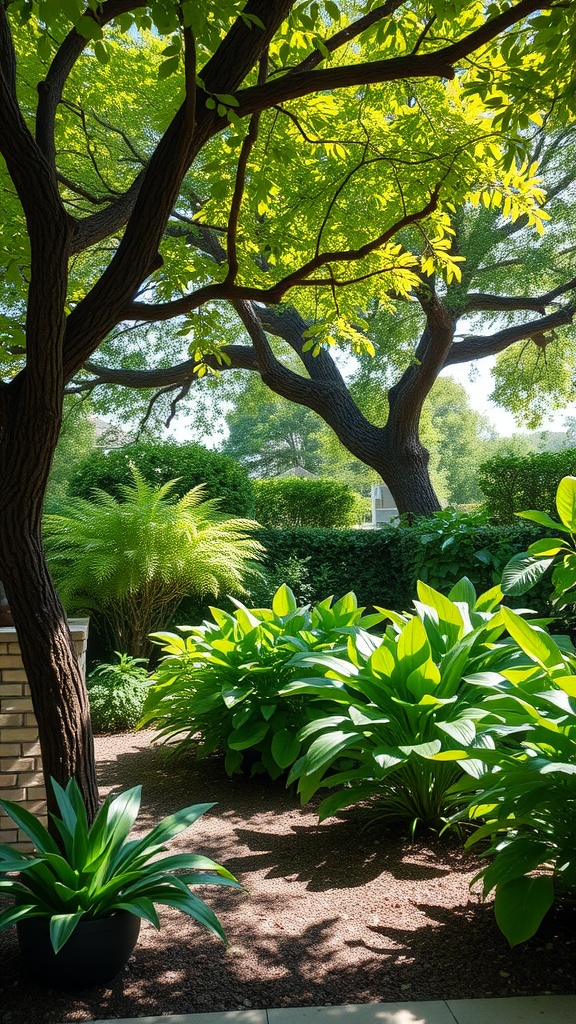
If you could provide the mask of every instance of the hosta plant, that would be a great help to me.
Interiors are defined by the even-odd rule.
[[[186,629],[186,638],[170,633],[155,634],[153,639],[162,646],[165,656],[158,667],[145,704],[142,725],[154,725],[164,740],[175,743],[178,750],[194,747],[201,755],[216,750],[224,751],[226,769],[231,774],[240,770],[248,752],[253,773],[264,771],[275,779],[295,761],[302,748],[296,734],[317,712],[307,697],[282,693],[284,687],[302,674],[302,668],[291,664],[294,654],[315,651],[344,650],[349,636],[380,621],[382,614],[365,616],[351,593],[335,602],[328,598],[311,608],[298,606],[291,590],[283,584],[274,595],[271,608],[250,609],[238,602],[234,614],[212,607],[213,621]]]
[[[128,731],[136,727],[142,715],[142,711],[148,689],[148,671],[142,666],[147,663],[146,659],[134,658],[119,652],[114,652],[118,658],[118,662],[101,664],[94,669],[87,678],[87,687],[89,696],[92,725],[96,733],[110,733]]]
[[[160,928],[155,903],[171,906],[187,914],[225,941],[225,936],[219,920],[203,901],[189,890],[191,885],[212,884],[241,887],[229,871],[205,857],[190,853],[180,853],[164,857],[166,843],[191,825],[215,804],[199,804],[181,810],[165,818],[143,838],[128,838],[140,808],[141,787],[137,786],[114,798],[108,797],[89,827],[80,790],[74,779],[64,789],[51,780],[60,814],[52,816],[59,838],[58,843],[36,818],[17,803],[1,800],[0,805],[13,821],[33,842],[36,851],[29,856],[7,846],[0,846],[0,894],[13,897],[15,903],[0,913],[0,931],[28,918],[47,918],[50,922],[50,938],[56,954],[71,937],[79,921],[103,918],[121,910],[126,910]]]
[[[535,934],[545,914],[556,899],[576,900],[576,674],[567,674],[564,654],[550,637],[543,638],[541,633],[507,608],[503,612],[507,628],[534,664],[546,672],[548,686],[536,693],[517,671],[511,677],[524,712],[528,730],[519,751],[513,752],[499,748],[477,754],[492,770],[478,779],[478,791],[465,812],[476,823],[483,822],[468,841],[470,846],[488,838],[490,842],[486,855],[490,861],[476,877],[482,880],[484,896],[495,890],[495,912],[497,923],[512,946],[524,941]]]
[[[305,668],[315,667],[315,677],[287,685],[284,695],[311,697],[329,707],[329,714],[317,716],[300,731],[298,738],[309,746],[290,771],[289,782],[297,780],[303,803],[323,786],[336,790],[319,805],[321,820],[358,801],[377,799],[380,815],[409,823],[413,831],[418,824],[436,828],[470,785],[465,772],[474,780],[483,764],[460,756],[462,750],[493,748],[497,733],[513,734],[519,726],[506,720],[516,707],[501,669],[518,664],[518,645],[504,638],[505,628],[500,609],[501,593],[499,586],[478,598],[469,580],[463,578],[446,597],[419,581],[415,615],[386,612],[393,622],[382,638],[361,631],[349,638],[346,658],[320,652],[294,658]],[[501,699],[496,711],[485,700],[494,694]]]

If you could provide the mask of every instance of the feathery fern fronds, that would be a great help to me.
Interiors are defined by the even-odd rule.
[[[63,503],[59,513],[45,516],[44,527],[48,558],[61,598],[68,610],[81,610],[104,615],[111,623],[118,647],[136,656],[147,651],[147,634],[166,624],[184,597],[190,595],[198,597],[245,593],[244,580],[256,571],[253,561],[257,560],[262,549],[252,534],[257,525],[253,520],[226,517],[221,514],[219,499],[203,500],[203,487],[198,485],[178,500],[171,496],[176,480],[158,487],[148,483],[136,468],[132,466],[133,484],[124,486],[121,501],[100,490],[95,490],[92,501],[74,497]]]

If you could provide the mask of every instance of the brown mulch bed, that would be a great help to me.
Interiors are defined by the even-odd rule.
[[[186,917],[166,908],[159,908],[163,926],[159,933],[146,923],[128,967],[108,986],[77,993],[46,992],[21,972],[14,928],[0,936],[0,1023],[5,1024],[76,1021],[250,1008],[525,995],[576,993],[576,911],[554,909],[534,939],[511,950],[495,925],[492,906],[468,890],[479,861],[462,852],[456,839],[421,838],[412,843],[388,828],[360,831],[358,814],[350,811],[319,825],[313,807],[300,808],[293,794],[263,778],[227,778],[220,757],[198,762],[191,756],[167,760],[164,749],[150,745],[151,733],[98,738],[97,753],[102,793],[143,783],[143,809],[139,821],[146,830],[163,816],[191,803],[218,801],[213,810],[171,844],[171,849],[200,851],[231,868],[250,893],[208,888],[202,893],[221,919],[231,944],[228,949]]]

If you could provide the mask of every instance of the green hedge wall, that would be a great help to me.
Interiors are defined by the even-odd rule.
[[[480,467],[479,482],[485,498],[485,506],[491,518],[498,523],[512,523],[517,512],[534,509],[548,513],[556,518],[555,497],[558,484],[563,476],[576,474],[576,448],[568,448],[555,452],[534,453],[526,456],[510,455],[501,455],[485,462]]]
[[[413,527],[370,530],[267,529],[258,532],[258,538],[266,550],[265,569],[275,584],[283,569],[297,578],[286,580],[297,590],[300,581],[301,597],[314,601],[332,594],[337,598],[353,589],[362,605],[380,605],[398,610],[410,607],[415,597],[415,587],[418,577],[444,592],[465,574],[470,578],[480,593],[499,581],[502,569],[512,555],[523,550],[543,533],[535,524],[520,522],[508,527],[486,526],[456,539],[446,548],[446,536],[431,534],[430,521],[423,521]],[[541,608],[550,587],[545,581],[522,602],[531,605],[536,601]]]
[[[161,485],[171,480],[179,479],[173,494],[181,496],[198,484],[205,484],[205,497],[222,499],[221,511],[228,516],[254,516],[254,491],[246,471],[231,458],[220,453],[211,451],[197,444],[179,444],[175,442],[139,442],[108,451],[95,450],[81,464],[71,477],[68,490],[70,495],[90,499],[94,488],[103,489],[117,498],[121,497],[121,485],[133,483],[129,463],[134,463],[146,480]]]

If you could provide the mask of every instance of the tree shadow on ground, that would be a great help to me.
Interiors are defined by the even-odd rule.
[[[247,1007],[301,1006],[491,996],[533,995],[545,992],[574,993],[574,944],[562,943],[563,957],[548,947],[558,944],[558,919],[550,918],[541,937],[511,951],[495,928],[491,906],[472,904],[464,908],[439,912],[437,907],[420,907],[430,918],[416,930],[385,926],[369,927],[375,941],[342,936],[340,918],[334,917],[306,925],[294,936],[272,927],[259,932],[247,918],[244,928],[237,928],[229,951],[189,926],[172,920],[158,937],[148,929],[125,970],[110,985],[79,993],[47,992],[21,973],[15,947],[5,950],[1,1019],[16,1024],[155,1015],[243,1009]],[[275,913],[272,900],[268,913]]]

